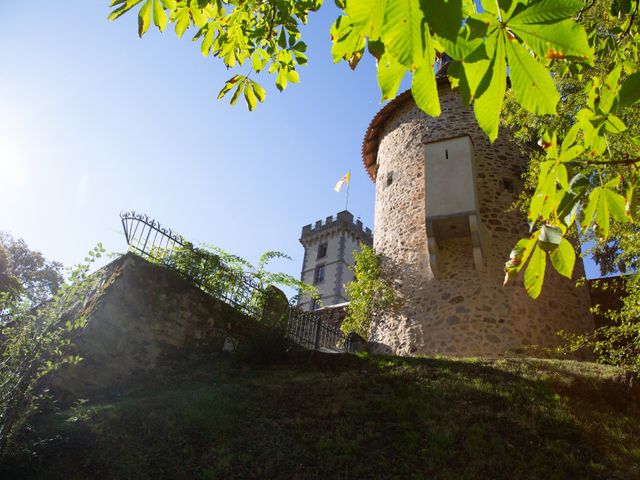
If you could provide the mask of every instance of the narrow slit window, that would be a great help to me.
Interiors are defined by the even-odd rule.
[[[512,194],[516,193],[515,183],[513,179],[506,177],[502,179],[502,185],[504,190]]]
[[[386,182],[386,186],[389,187],[393,182],[393,172],[388,172],[387,175]]]

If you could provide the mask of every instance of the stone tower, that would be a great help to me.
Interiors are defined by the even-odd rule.
[[[458,92],[451,90],[444,71],[437,75],[442,114],[437,118],[429,117],[418,108],[409,92],[405,92],[384,107],[370,123],[363,144],[363,161],[376,190],[374,248],[383,257],[383,264],[403,301],[401,315],[374,319],[370,339],[377,350],[402,354],[499,355],[530,345],[553,346],[560,342],[557,331],[587,332],[594,328],[587,287],[575,287],[575,281],[561,277],[548,265],[542,294],[536,301],[527,296],[521,277],[514,285],[502,287],[504,264],[517,240],[528,233],[525,216],[515,211],[507,212],[521,187],[520,176],[528,163],[503,130],[493,145],[478,127],[472,109],[463,106]],[[583,275],[582,261],[577,259],[576,278]]]
[[[348,301],[345,296],[344,285],[353,280],[353,274],[350,268],[354,263],[352,252],[359,249],[361,242],[371,246],[373,241],[371,229],[363,227],[361,220],[354,222],[354,216],[347,210],[338,213],[335,219],[331,216],[327,217],[325,221],[319,220],[313,226],[310,224],[303,227],[300,240],[305,250],[301,276],[301,281],[316,286],[321,297],[321,303],[306,299],[301,303],[304,310],[314,310],[321,305],[326,306],[339,304]]]

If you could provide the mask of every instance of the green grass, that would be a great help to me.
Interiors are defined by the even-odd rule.
[[[242,364],[226,356],[179,373],[161,385],[148,386],[122,398],[87,402],[75,408],[40,416],[6,459],[0,473],[1,478],[128,479],[186,478],[207,479],[295,478],[306,479],[640,479],[640,415],[637,394],[621,381],[620,372],[610,367],[567,361],[517,359],[489,361],[479,359],[413,358],[296,354],[274,365]]]

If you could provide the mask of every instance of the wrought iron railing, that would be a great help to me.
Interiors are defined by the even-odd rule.
[[[180,235],[146,215],[133,212],[124,212],[120,215],[126,240],[130,251],[152,262],[161,264],[175,271],[196,285],[207,293],[239,310],[246,315],[260,321],[264,319],[268,293],[251,277],[226,267],[217,255],[200,249],[194,246]],[[304,312],[299,308],[289,306],[287,310],[287,334],[295,342],[304,348],[349,351],[349,341],[338,328],[324,324],[321,317],[311,312]]]
[[[133,212],[122,212],[121,219],[125,235],[130,251],[155,263],[159,263],[174,270],[206,292],[232,306],[248,316],[258,319],[262,317],[265,293],[254,279],[226,267],[217,255],[195,247],[180,235],[146,215]]]
[[[324,323],[322,317],[316,313],[303,311],[298,308],[289,308],[288,312],[287,331],[288,336],[299,345],[305,348],[316,350],[347,351],[351,351],[349,338],[343,334],[339,328]]]

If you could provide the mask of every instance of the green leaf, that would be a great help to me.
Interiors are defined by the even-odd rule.
[[[610,218],[611,217],[620,222],[628,222],[630,220],[625,211],[626,206],[624,197],[606,186],[616,186],[619,181],[619,177],[613,180],[602,187],[597,187],[593,189],[589,196],[589,202],[584,212],[584,228],[588,228],[593,221],[597,226],[597,234],[602,242],[609,238]]]
[[[433,68],[427,61],[422,66],[418,68],[414,74],[411,89],[413,97],[417,105],[427,114],[435,117],[439,116],[441,112],[437,88],[436,80]]]
[[[459,36],[457,37],[455,42],[453,42],[441,37],[437,37],[437,40],[441,43],[447,54],[449,56],[454,59],[462,61],[475,62],[479,60],[488,60],[484,44],[482,39],[478,38],[469,41]]]
[[[510,279],[518,273],[526,263],[530,255],[537,243],[537,235],[535,234],[531,236],[531,237],[519,240],[515,247],[511,250],[509,261],[506,262],[505,267],[506,274],[504,284],[506,285]]]
[[[422,63],[425,54],[424,23],[425,18],[420,5],[420,0],[394,0],[389,2],[385,11],[384,23],[381,34],[385,45],[386,51],[400,63],[413,72]]]
[[[529,262],[525,271],[524,282],[527,293],[534,299],[540,295],[543,283],[546,266],[546,252],[537,245],[536,246],[531,255]]]
[[[381,34],[384,21],[384,16],[389,0],[349,0],[344,10],[355,30],[359,34],[368,36],[372,40],[377,40]]]
[[[481,81],[486,74],[490,66],[490,61],[487,59],[471,63],[467,62],[461,62],[453,61],[447,72],[453,75],[458,75],[459,88],[462,99],[465,105],[470,105],[475,96]]]
[[[582,60],[591,60],[592,54],[584,28],[571,20],[567,20],[551,24],[528,24],[517,21],[518,14],[508,24],[509,29],[516,35],[541,58],[558,59],[570,58]]]
[[[629,220],[626,214],[626,203],[624,198],[622,195],[615,192],[610,189],[604,188],[602,194],[603,198],[607,204],[608,210],[611,216],[612,217],[619,222],[628,222]]]
[[[237,85],[230,101],[230,105],[235,105],[240,95],[240,93],[245,89],[243,88],[246,84],[242,82]]]
[[[276,85],[278,89],[278,90],[282,92],[286,87],[288,82],[287,79],[287,72],[285,68],[280,68],[277,75],[276,80]]]
[[[556,105],[559,100],[560,96],[548,71],[545,67],[533,58],[531,54],[515,41],[506,41],[506,51],[510,69],[509,74],[517,101],[523,107],[535,115],[556,114]]]
[[[627,77],[622,84],[618,95],[620,108],[632,105],[640,101],[640,71]]]
[[[584,210],[583,217],[583,228],[588,229],[592,222],[596,211],[600,202],[602,187],[595,187],[589,195],[589,202]]]
[[[142,6],[139,11],[138,18],[138,31],[139,37],[142,37],[147,31],[150,25],[151,21],[151,0],[146,0]]]
[[[531,198],[528,216],[529,223],[534,223],[538,218],[540,216],[545,203],[555,192],[555,175],[550,173],[550,171],[555,162],[551,161],[546,161],[539,164],[538,182],[534,194]]]
[[[433,33],[445,39],[455,42],[463,22],[462,14],[463,12],[461,0],[429,0],[422,2],[422,8],[425,14],[429,27]]]
[[[255,81],[251,81],[252,83],[253,89],[259,101],[262,103],[265,101],[266,97],[266,92],[262,86],[256,82]]]
[[[482,93],[474,99],[474,111],[480,127],[488,136],[491,142],[497,138],[502,108],[506,90],[506,68],[504,38],[500,34],[495,41],[495,45],[490,66],[479,84],[475,95],[482,91]],[[489,42],[487,42],[488,49],[489,51]]]
[[[413,77],[411,90],[414,99],[417,105],[427,114],[435,117],[440,115],[440,106],[433,62],[431,59],[435,57],[435,51],[429,29],[425,25],[426,50],[427,54],[425,59],[415,72]]]
[[[382,101],[390,100],[395,97],[402,80],[408,70],[399,63],[391,56],[387,54],[383,54],[378,63],[377,76],[382,95]]]
[[[561,228],[556,226],[547,225],[543,225],[540,231],[538,238],[538,246],[546,251],[551,251],[555,249],[560,245],[563,235]]]
[[[257,99],[251,82],[246,82],[244,90],[244,96],[249,110],[252,111],[254,110],[257,104]]]
[[[243,77],[239,75],[235,75],[230,79],[226,81],[224,86],[223,87],[220,91],[217,98],[220,99],[224,97],[229,91],[243,79]]]
[[[171,19],[175,24],[175,30],[177,37],[181,38],[186,30],[191,24],[191,19],[188,7],[184,7],[174,10]]]
[[[563,238],[558,247],[550,253],[550,258],[553,266],[558,273],[568,278],[572,278],[572,275],[575,263],[576,257],[575,249],[567,239]]]
[[[577,0],[539,0],[530,2],[525,8],[509,19],[509,25],[516,24],[535,24],[554,23],[571,18],[575,14],[585,5]]]
[[[251,56],[251,63],[252,67],[256,72],[260,72],[266,65],[270,57],[266,51],[262,49],[256,49]]]
[[[299,83],[299,75],[297,71],[295,70],[289,70],[287,73],[287,80],[292,83]]]
[[[558,163],[554,165],[553,170],[555,172],[556,182],[566,191],[570,190],[568,179],[568,173],[565,165],[561,164],[562,163]]]
[[[108,19],[113,21],[121,16],[143,1],[144,0],[125,0],[127,1],[112,2],[110,6],[114,6],[118,4],[122,4],[121,6],[109,14]]]
[[[206,31],[201,45],[201,52],[204,57],[208,56],[211,50],[214,40],[215,29],[209,25],[206,27]]]
[[[612,133],[618,134],[624,132],[627,128],[623,121],[619,118],[613,114],[609,114],[606,118],[604,125],[606,130]]]
[[[365,37],[356,30],[350,22],[348,17],[342,16],[335,21],[331,28],[330,34],[333,42],[331,52],[334,63],[344,60],[348,62],[352,67],[354,60],[360,58],[365,49]]]
[[[198,0],[189,0],[189,10],[194,23],[198,28],[202,28],[206,24],[206,20],[201,8],[200,8]]]
[[[153,19],[154,23],[158,28],[162,33],[167,25],[168,20],[164,9],[160,1],[161,0],[153,0]]]
[[[600,110],[605,113],[609,113],[610,112],[617,97],[619,89],[618,84],[622,69],[622,65],[617,65],[607,76],[600,90],[600,96],[598,105]]]

